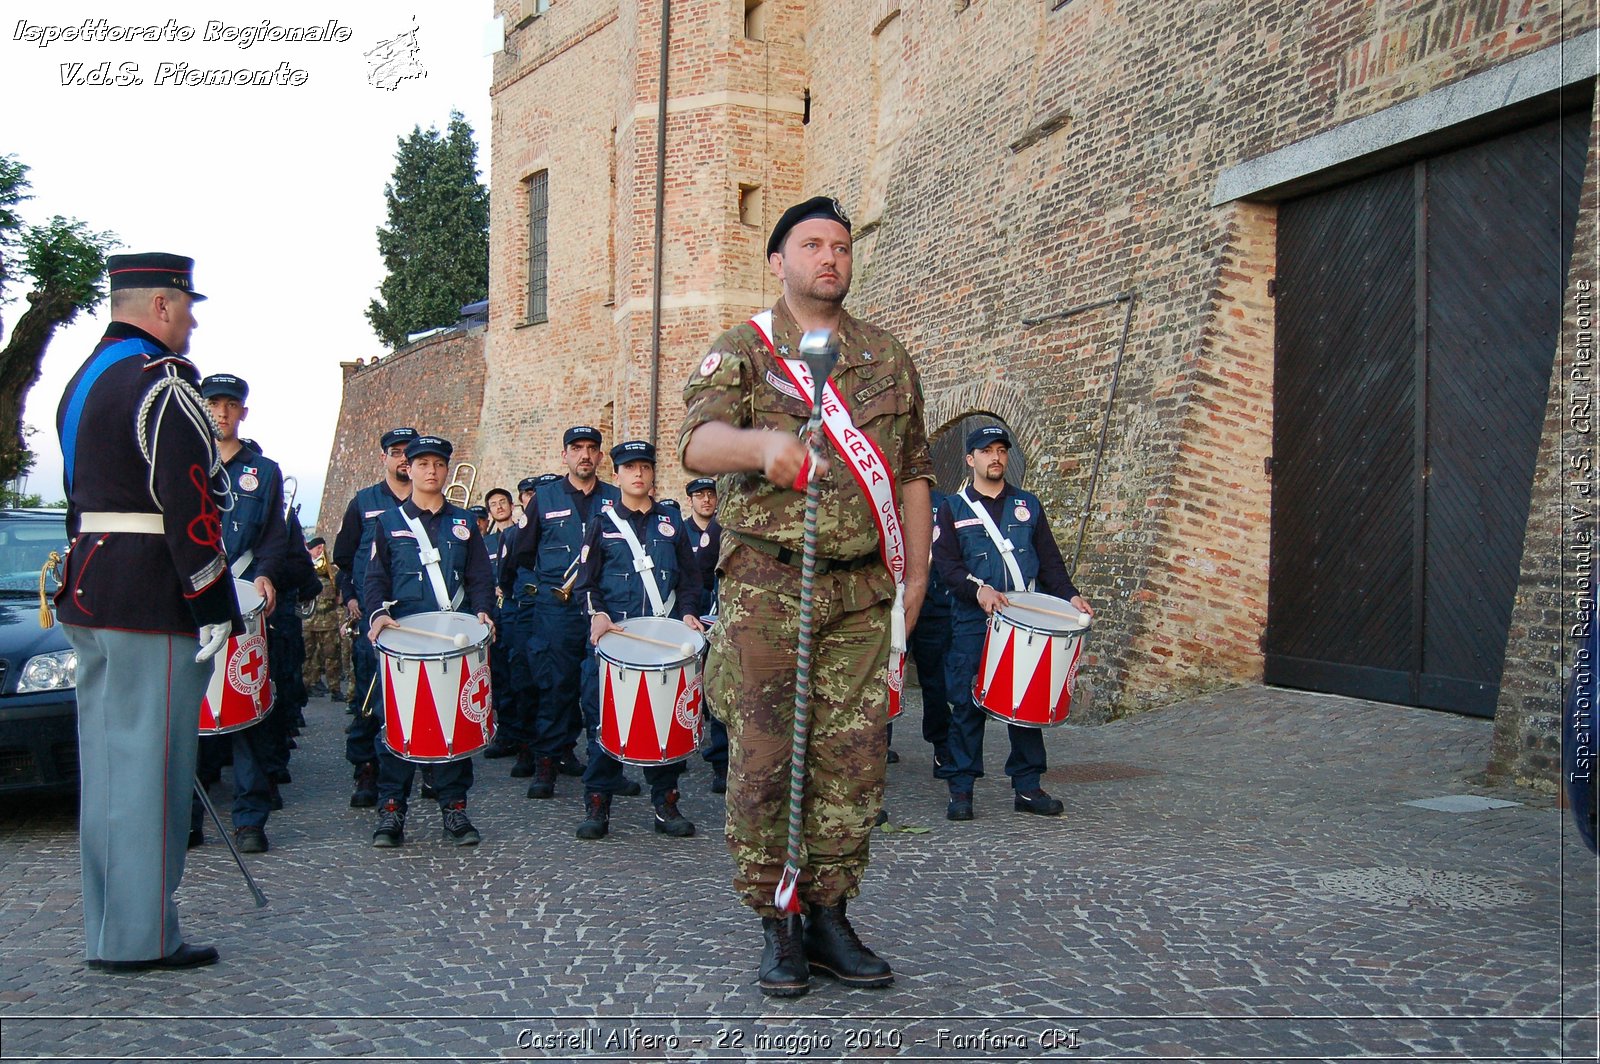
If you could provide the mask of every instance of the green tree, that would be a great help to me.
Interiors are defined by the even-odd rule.
[[[25,224],[15,207],[29,197],[28,167],[13,156],[0,157],[0,299],[10,283],[28,278],[27,308],[18,319],[0,355],[0,481],[10,481],[25,472],[33,463],[23,432],[22,413],[27,394],[37,380],[45,351],[57,328],[74,320],[79,311],[92,310],[105,296],[106,254],[119,242],[113,233],[92,231],[81,221],[57,216],[42,224]],[[15,261],[20,251],[20,271]]]
[[[392,180],[385,186],[388,226],[377,229],[378,245],[388,273],[380,287],[381,299],[371,301],[366,316],[375,332],[392,347],[402,346],[410,333],[455,323],[461,306],[484,299],[488,291],[488,258],[489,192],[479,179],[473,130],[460,113],[452,112],[446,132],[416,127],[409,136],[400,138]]]

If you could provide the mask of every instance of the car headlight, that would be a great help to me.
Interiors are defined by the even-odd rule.
[[[37,655],[29,659],[23,667],[16,690],[21,693],[66,689],[75,687],[77,654],[75,650],[70,649],[52,653]]]

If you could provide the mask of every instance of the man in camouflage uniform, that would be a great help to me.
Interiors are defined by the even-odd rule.
[[[834,200],[818,196],[783,213],[768,243],[768,261],[784,292],[770,313],[770,343],[753,321],[724,332],[688,383],[680,452],[685,469],[723,477],[720,609],[705,675],[706,697],[725,717],[729,735],[727,836],[736,867],[734,885],[745,903],[762,915],[765,946],[759,974],[762,992],[781,997],[806,993],[812,969],[854,986],[879,987],[892,982],[891,967],[860,942],[844,914],[868,863],[871,828],[882,803],[886,753],[887,667],[894,582],[881,557],[872,506],[842,457],[830,447],[820,478],[802,872],[797,892],[807,919],[785,916],[773,903],[785,861],[805,494],[797,488],[807,450],[799,435],[811,408],[778,361],[796,351],[803,331],[827,327],[839,338],[840,356],[832,377],[858,428],[877,442],[898,485],[906,551],[906,619],[913,625],[925,591],[931,532],[929,489],[933,474],[925,432],[920,377],[895,337],[843,311],[851,275],[850,222]]]
[[[322,590],[315,601],[312,614],[304,623],[306,654],[304,681],[309,690],[321,681],[325,683],[329,697],[337,701],[345,700],[344,679],[348,674],[348,641],[340,635],[339,628],[344,616],[323,537],[318,536],[308,544],[316,574],[322,584]]]

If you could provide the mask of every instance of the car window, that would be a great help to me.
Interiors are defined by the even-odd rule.
[[[0,514],[0,592],[8,595],[23,592],[37,594],[40,572],[52,550],[63,552],[66,545],[64,512],[60,521],[47,518],[26,518],[15,515]],[[55,586],[53,579],[47,587]]]

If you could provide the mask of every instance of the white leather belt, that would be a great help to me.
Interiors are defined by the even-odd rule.
[[[135,533],[161,535],[165,532],[163,515],[156,513],[85,512],[79,515],[79,534],[102,533]]]

